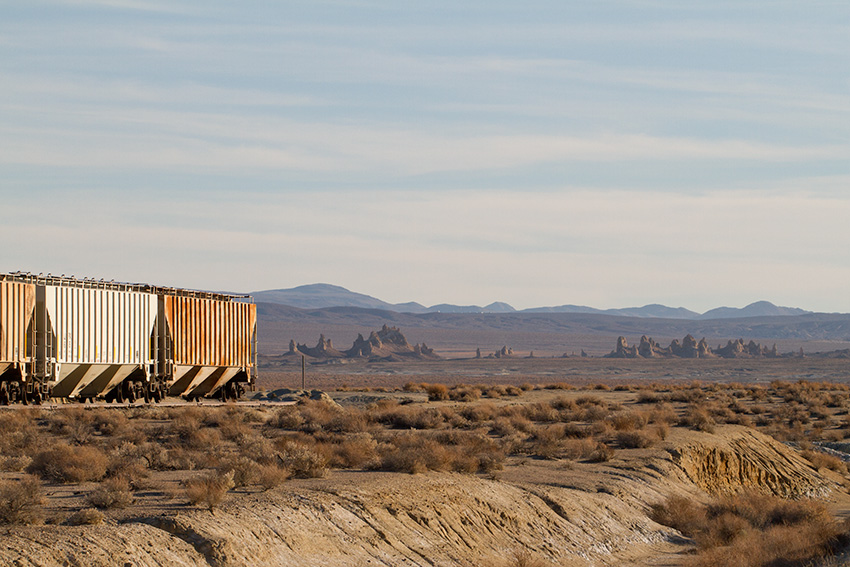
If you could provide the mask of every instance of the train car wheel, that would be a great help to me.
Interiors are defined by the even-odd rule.
[[[4,406],[9,404],[9,394],[7,384],[4,380],[4,382],[0,382],[0,405],[4,405]]]

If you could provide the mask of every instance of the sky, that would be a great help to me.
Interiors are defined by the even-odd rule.
[[[0,0],[0,269],[243,292],[327,282],[391,302],[478,304],[503,301],[519,308],[573,304],[610,308],[659,303],[701,311],[723,305],[741,307],[757,300],[827,312],[850,312],[850,2],[836,1],[734,0],[455,1],[358,1]]]

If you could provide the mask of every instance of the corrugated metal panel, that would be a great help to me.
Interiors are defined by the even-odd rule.
[[[31,284],[7,281],[0,281],[0,363],[20,363],[30,360],[27,355],[28,345],[28,339],[27,330],[32,320],[35,304],[35,286]]]
[[[255,332],[257,319],[256,305],[242,302],[169,295],[164,297],[165,305],[165,314],[169,332],[173,341],[172,357],[176,365],[253,368],[252,347],[252,338]]]
[[[156,314],[157,298],[155,294],[130,291],[47,285],[45,289],[45,304],[55,338],[54,355],[58,363],[143,365],[152,363],[151,340]]]

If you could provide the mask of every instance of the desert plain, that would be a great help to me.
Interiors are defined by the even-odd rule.
[[[850,514],[850,478],[844,460],[850,449],[850,370],[847,359],[822,357],[762,359],[622,359],[518,356],[510,358],[471,358],[425,361],[320,363],[288,368],[262,368],[257,391],[240,403],[111,406],[53,405],[0,410],[2,563],[12,565],[203,565],[430,565],[449,566],[666,565],[839,565],[849,542],[845,520]]]

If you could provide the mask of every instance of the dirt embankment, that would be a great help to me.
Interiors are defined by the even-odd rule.
[[[653,449],[624,451],[609,462],[599,464],[544,461],[510,463],[498,481],[462,474],[432,473],[419,475],[367,472],[334,472],[330,478],[295,481],[273,492],[237,496],[213,513],[192,508],[175,515],[131,519],[122,523],[83,527],[47,526],[6,529],[0,545],[0,564],[22,566],[265,566],[431,565],[438,566],[508,565],[511,554],[521,550],[562,565],[647,565],[663,559],[665,564],[676,564],[680,538],[671,530],[648,519],[647,506],[675,493],[702,499],[710,492],[725,492],[751,486],[785,496],[816,495],[841,504],[848,495],[837,481],[820,474],[792,450],[750,429],[725,425],[712,434],[676,429],[663,445]]]

